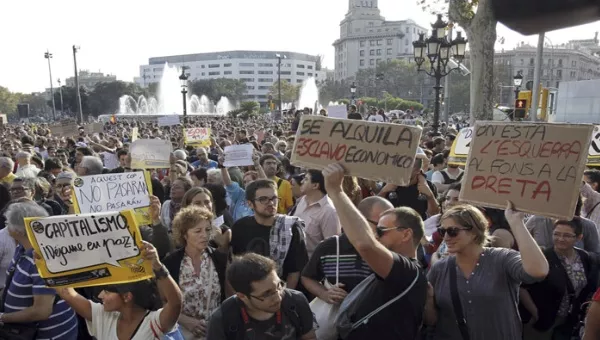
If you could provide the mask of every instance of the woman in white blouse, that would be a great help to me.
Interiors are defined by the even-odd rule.
[[[156,278],[156,285],[151,280],[145,280],[132,283],[107,286],[98,296],[102,303],[95,303],[78,294],[73,288],[64,288],[56,289],[57,293],[81,316],[86,320],[90,335],[100,340],[117,340],[121,339],[142,340],[160,340],[175,328],[181,310],[182,302],[181,292],[165,267],[159,260],[156,250],[150,243],[143,242],[144,260],[151,261]],[[156,288],[160,294],[166,301],[161,308],[156,308],[160,303],[160,299],[157,295]]]

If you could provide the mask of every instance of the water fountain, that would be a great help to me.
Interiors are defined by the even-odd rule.
[[[182,100],[181,87],[179,77],[180,71],[176,66],[169,66],[166,62],[158,88],[158,98],[139,96],[137,100],[129,95],[125,95],[119,98],[119,107],[118,114],[125,115],[159,115],[182,114]],[[188,114],[193,115],[210,114],[224,115],[235,108],[228,98],[222,96],[216,105],[205,95],[191,95],[186,98],[186,103]]]
[[[310,77],[303,82],[301,86],[300,91],[299,99],[297,108],[302,109],[306,107],[311,108],[318,108],[319,91],[317,87],[315,77]]]

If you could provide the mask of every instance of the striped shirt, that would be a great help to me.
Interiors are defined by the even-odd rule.
[[[7,286],[7,290],[6,299],[4,303],[4,313],[10,313],[20,311],[33,306],[34,295],[50,295],[55,296],[56,294],[54,289],[46,287],[42,278],[40,278],[38,271],[33,259],[33,249],[26,250],[20,245],[16,247],[15,255],[7,272],[7,277],[14,269],[14,274],[11,281]],[[65,301],[61,299],[54,304],[51,316],[47,319],[38,323],[38,333],[36,339],[69,340],[77,339],[77,319],[75,313]],[[30,326],[35,327],[35,323],[32,322]]]

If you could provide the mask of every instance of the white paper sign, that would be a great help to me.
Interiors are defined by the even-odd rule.
[[[600,157],[600,125],[596,125],[594,128],[591,139],[591,141],[589,149],[589,156],[596,157]]]
[[[155,169],[170,168],[170,155],[172,151],[172,145],[170,141],[158,139],[139,139],[130,144],[131,162],[131,169]]]
[[[167,126],[171,126],[175,125],[180,124],[179,116],[177,115],[170,115],[168,116],[163,116],[158,118],[158,123],[159,127]]]
[[[252,159],[254,149],[253,145],[249,144],[244,144],[240,145],[234,145],[225,147],[224,152],[225,161],[223,165],[226,167],[244,166],[253,165],[254,163]]]
[[[224,216],[222,215],[213,220],[212,225],[214,228],[218,228],[222,226],[224,223]]]
[[[327,108],[327,111],[328,117],[333,118],[347,119],[347,110],[345,105],[332,105]]]
[[[76,215],[58,216],[41,219],[32,222],[31,227],[36,231],[35,237],[49,271],[54,274],[104,264],[108,264],[119,267],[121,266],[118,261],[138,256],[140,252],[136,244],[135,237],[131,232],[126,217],[117,212],[111,212],[91,215]],[[44,232],[36,232],[40,229]]]
[[[75,188],[74,192],[80,212],[84,214],[91,213],[118,211],[129,209],[134,209],[149,206],[149,192],[145,177],[143,172],[128,172],[130,173],[106,174],[80,177],[76,178],[74,182]]]
[[[472,139],[473,128],[472,127],[468,127],[460,130],[459,134],[457,138],[456,145],[454,152],[457,155],[467,155],[469,154],[469,150]]]

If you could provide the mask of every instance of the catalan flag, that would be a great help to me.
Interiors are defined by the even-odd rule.
[[[114,115],[112,115],[110,119],[110,123],[112,124],[116,124],[117,122],[116,116]]]

